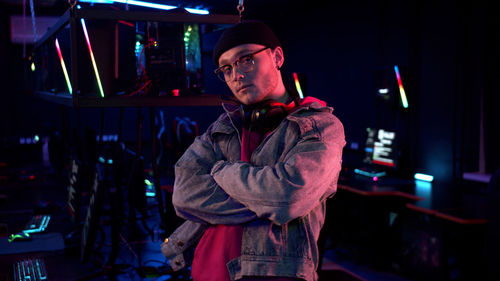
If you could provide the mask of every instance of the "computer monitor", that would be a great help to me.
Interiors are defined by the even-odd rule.
[[[396,170],[398,165],[397,133],[391,130],[371,128],[366,128],[367,134],[365,145],[365,156],[362,162],[375,170],[387,172]]]

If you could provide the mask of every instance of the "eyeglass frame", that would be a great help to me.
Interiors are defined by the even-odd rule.
[[[265,50],[271,48],[269,47],[265,47],[263,48],[252,53],[251,53],[241,56],[232,63],[230,64],[226,64],[219,67],[213,71],[216,76],[223,82],[227,83],[229,81],[226,81],[225,76],[226,76],[222,70],[222,68],[229,66],[231,67],[231,76],[233,75],[233,71],[238,67],[242,72],[247,73],[251,72],[252,71],[255,64],[254,56],[259,53]],[[252,68],[250,70],[246,71],[240,69],[238,65],[241,60],[248,57],[252,58],[251,59],[251,64]],[[223,78],[218,74],[222,73]]]

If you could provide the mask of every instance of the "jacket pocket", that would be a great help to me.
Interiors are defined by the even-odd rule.
[[[307,222],[308,216],[304,216],[306,217],[296,219],[287,224],[283,226],[283,229],[286,230],[286,235],[283,236],[286,237],[284,244],[284,248],[283,255],[289,257],[293,257],[302,258],[310,260],[311,258],[310,249],[311,241],[312,237],[307,230]]]
[[[242,254],[247,256],[276,257],[282,256],[283,246],[283,237],[282,226],[260,220],[256,220],[246,225],[243,235]]]

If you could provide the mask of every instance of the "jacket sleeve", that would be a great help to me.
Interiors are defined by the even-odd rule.
[[[338,119],[330,113],[315,117],[298,118],[288,126],[295,125],[298,137],[295,143],[275,165],[255,166],[245,162],[231,162],[222,160],[218,161],[211,172],[216,183],[233,198],[240,202],[256,213],[258,217],[266,218],[280,225],[307,214],[323,200],[331,196],[336,192],[338,176],[341,169],[342,150],[345,144],[344,130],[342,125]]]
[[[212,224],[239,224],[247,222],[257,218],[256,214],[240,203],[232,198],[215,182],[210,174],[211,169],[215,163],[223,158],[222,153],[215,149],[214,143],[209,134],[213,125],[202,136],[198,136],[175,165],[175,179],[172,199],[177,215],[185,219],[198,222]]]
[[[208,226],[206,225],[190,221],[186,221],[173,232],[161,245],[161,251],[170,263],[171,268],[175,271],[179,270],[191,264],[194,256],[194,251],[199,240]]]

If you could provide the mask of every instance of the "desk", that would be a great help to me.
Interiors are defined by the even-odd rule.
[[[439,218],[451,222],[466,225],[484,225],[488,223],[488,220],[485,218],[465,218],[462,216],[453,214],[453,210],[435,210],[419,207],[416,205],[408,203],[406,207],[411,210]]]
[[[343,174],[339,180],[337,194],[327,202],[327,220],[324,231],[331,241],[334,248],[345,250],[353,255],[355,259],[365,262],[382,266],[389,265],[392,255],[393,240],[397,238],[392,226],[402,211],[406,208],[406,204],[412,204],[425,199],[415,195],[413,182],[409,181],[391,178],[384,178],[375,182],[366,177],[355,175],[346,178]]]
[[[383,178],[375,182],[368,178],[352,177],[340,177],[337,194],[328,205],[327,225],[334,248],[353,256],[356,261],[368,263],[372,266],[385,269],[396,269],[411,276],[431,280],[464,280],[476,276],[481,269],[484,233],[487,224],[485,202],[485,195],[471,192],[460,186],[442,183],[425,183],[399,179]]]
[[[338,187],[345,190],[365,196],[389,196],[406,198],[412,201],[418,201],[426,199],[417,194],[414,181],[408,180],[393,177],[384,177],[380,178],[376,181],[374,181],[370,178],[365,176],[354,174],[344,175],[346,174],[340,176]]]
[[[357,175],[353,177],[345,177],[339,181],[338,188],[347,192],[367,197],[381,197],[395,201],[406,201],[405,208],[425,214],[430,215],[453,222],[463,224],[486,224],[486,199],[484,194],[466,192],[462,186],[456,186],[452,184],[441,183],[435,184],[427,182],[406,180],[394,178],[383,178],[377,182],[365,177]]]
[[[473,192],[461,185],[438,183],[417,183],[417,189],[426,196],[424,201],[406,204],[407,211],[404,215],[401,227],[402,231],[401,248],[400,252],[412,252],[412,255],[402,255],[398,262],[412,274],[427,279],[437,275],[443,280],[481,280],[485,271],[484,242],[487,226],[486,195],[478,192]]]
[[[373,185],[373,186],[366,188],[367,187],[361,188],[344,184],[338,184],[338,188],[345,190],[349,192],[365,196],[374,197],[396,197],[403,198],[407,199],[411,201],[417,201],[424,200],[424,198],[417,196],[407,192],[398,190],[395,188],[384,186]]]

